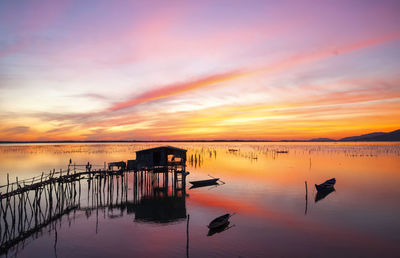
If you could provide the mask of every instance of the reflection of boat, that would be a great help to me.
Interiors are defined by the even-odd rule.
[[[203,187],[210,186],[210,188],[216,187],[220,185],[220,184],[216,182],[217,183],[215,183],[208,185],[195,185],[197,186],[193,185],[188,189],[193,189]]]
[[[317,202],[323,199],[331,193],[335,191],[335,188],[331,187],[333,188],[324,189],[320,189],[322,190],[317,191],[317,193],[315,197],[315,202]]]
[[[218,182],[219,178],[214,178],[212,179],[203,180],[195,181],[190,181],[190,183],[194,186],[192,187],[197,187],[213,185],[217,184],[217,180]]]
[[[228,221],[231,216],[229,213],[216,218],[212,221],[210,223],[208,226],[208,228],[213,229],[219,229],[217,228],[227,225],[225,224],[229,224],[229,221]]]
[[[219,227],[215,228],[210,228],[208,232],[207,236],[211,236],[217,233],[220,233],[234,226],[230,226],[229,227],[230,223],[228,220],[227,222]]]
[[[316,183],[315,186],[317,190],[318,191],[330,189],[333,189],[335,182],[336,184],[336,180],[337,179],[334,178],[330,179],[321,184],[317,185]]]

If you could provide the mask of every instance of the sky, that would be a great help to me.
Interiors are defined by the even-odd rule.
[[[379,131],[389,132],[400,128],[400,1],[371,0],[280,1],[139,1],[1,0],[0,5],[0,141],[75,140],[214,140],[218,139],[267,140],[309,139],[322,137],[337,138]]]

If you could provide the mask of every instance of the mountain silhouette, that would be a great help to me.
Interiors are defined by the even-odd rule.
[[[347,137],[341,139],[338,141],[400,141],[400,129],[390,132],[386,133],[382,132],[377,132],[366,134],[364,134],[359,136],[355,136]]]

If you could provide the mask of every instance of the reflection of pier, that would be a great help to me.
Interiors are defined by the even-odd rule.
[[[166,161],[164,165],[160,160],[154,167],[144,163],[140,153],[133,163],[128,161],[128,170],[113,171],[109,170],[91,170],[90,164],[82,171],[71,170],[55,172],[26,180],[9,183],[5,186],[0,187],[0,191],[5,191],[0,197],[0,255],[8,253],[12,249],[17,249],[28,239],[34,239],[45,229],[56,230],[56,226],[63,216],[69,217],[71,213],[84,212],[89,217],[95,212],[98,223],[99,214],[103,214],[105,218],[115,218],[135,213],[135,221],[143,222],[167,223],[181,220],[186,218],[185,186],[186,174],[185,170],[186,150],[182,156],[180,149],[173,150],[165,149],[155,149],[162,154],[154,154],[154,148],[151,155],[161,155],[166,154]],[[96,222],[96,233],[98,224]]]
[[[85,211],[88,216],[94,211],[103,211],[105,217],[112,218],[120,217],[126,214],[135,214],[135,221],[144,222],[166,223],[175,221],[186,218],[186,203],[185,201],[186,193],[185,189],[175,188],[172,184],[172,187],[168,187],[164,180],[154,180],[151,173],[130,173],[126,172],[119,176],[103,177],[99,177],[94,179],[88,183],[88,191],[85,205],[80,205],[79,210]]]
[[[6,253],[12,247],[41,231],[41,230],[78,207],[80,195],[80,183],[77,187],[77,181],[59,181],[53,180],[45,184],[41,184],[36,188],[28,188],[18,191],[18,189],[7,193],[1,197],[1,208],[0,233],[1,237],[0,254]]]

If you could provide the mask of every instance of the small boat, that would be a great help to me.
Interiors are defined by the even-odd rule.
[[[331,178],[333,179],[330,179],[321,184],[317,185],[316,183],[315,186],[317,190],[317,191],[321,191],[329,189],[332,189],[333,188],[335,183],[336,183],[336,179],[335,178]]]
[[[276,153],[281,154],[288,153],[288,151],[276,151]]]
[[[206,186],[213,185],[217,184],[217,180],[218,182],[219,178],[214,178],[212,179],[203,180],[195,181],[188,181],[195,187]]]
[[[210,223],[208,226],[209,229],[218,229],[216,228],[227,226],[225,225],[229,223],[229,221],[228,221],[231,216],[229,213],[216,218],[212,221]]]

